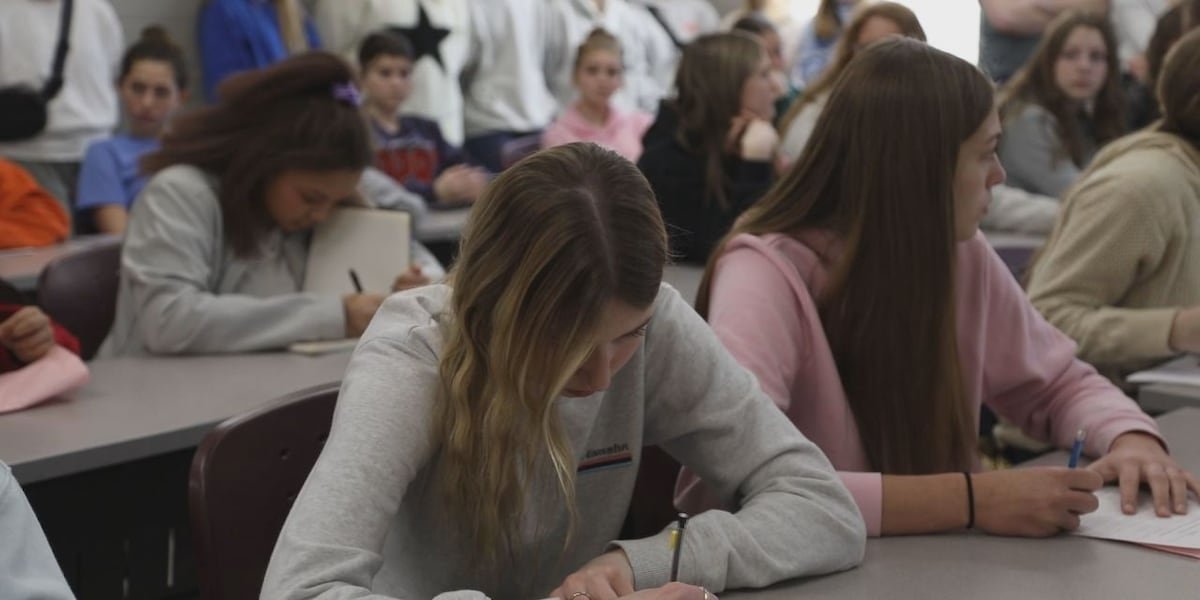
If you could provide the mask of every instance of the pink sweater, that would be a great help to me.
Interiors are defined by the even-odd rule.
[[[586,120],[579,112],[576,104],[572,104],[543,132],[542,146],[546,148],[578,141],[590,141],[614,151],[631,161],[636,162],[642,153],[642,139],[645,132],[653,121],[653,116],[640,111],[622,112],[611,106],[608,120],[603,126],[598,126]]]
[[[814,232],[800,240],[777,233],[761,237],[742,235],[732,240],[716,267],[708,318],[718,337],[739,362],[756,375],[764,391],[786,413],[794,424],[824,451],[855,498],[871,536],[880,534],[882,515],[882,475],[871,471],[814,300],[828,282],[827,266],[818,256],[837,251],[833,236]],[[982,402],[1035,437],[1067,448],[1080,428],[1088,430],[1085,452],[1094,457],[1105,453],[1118,434],[1134,430],[1158,434],[1154,421],[1090,366],[1075,358],[1075,343],[1044,321],[982,235],[958,245],[956,284],[957,338],[965,391],[977,414]],[[693,513],[729,504],[729,500],[716,497],[694,474],[684,469],[677,484],[675,501],[681,510]]]

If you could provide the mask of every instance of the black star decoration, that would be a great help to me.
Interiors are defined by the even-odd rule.
[[[450,34],[450,30],[433,26],[422,4],[418,2],[418,22],[412,27],[391,26],[390,30],[402,34],[409,39],[415,50],[414,64],[425,56],[431,56],[445,71],[445,67],[440,52],[440,42]]]

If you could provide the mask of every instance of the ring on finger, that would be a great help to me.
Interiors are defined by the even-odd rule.
[[[568,600],[575,600],[581,597],[587,598],[587,600],[593,600],[589,593],[585,591],[577,591],[570,596]]]
[[[702,600],[711,600],[712,596],[706,588],[702,586],[698,586],[699,590],[701,591],[703,595]]]

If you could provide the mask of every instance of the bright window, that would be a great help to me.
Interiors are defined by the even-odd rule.
[[[980,7],[976,0],[894,0],[913,10],[925,30],[931,45],[956,55],[974,64],[978,57],[979,18]],[[793,15],[801,23],[807,22],[816,12],[818,0],[792,0]]]

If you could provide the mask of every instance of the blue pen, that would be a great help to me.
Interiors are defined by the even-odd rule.
[[[1071,451],[1068,464],[1068,468],[1072,469],[1076,468],[1083,449],[1084,443],[1086,439],[1086,430],[1082,429],[1077,431]]]

